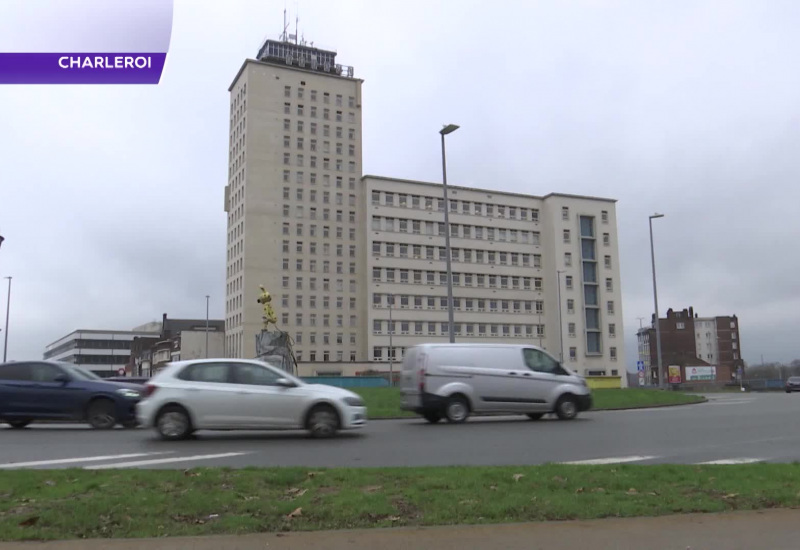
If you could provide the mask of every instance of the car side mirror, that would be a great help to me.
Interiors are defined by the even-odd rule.
[[[57,375],[54,379],[54,381],[60,383],[65,384],[69,382],[71,378],[66,374],[62,373]]]
[[[290,380],[286,378],[280,378],[276,380],[276,385],[281,387],[288,388],[295,387],[295,384]]]

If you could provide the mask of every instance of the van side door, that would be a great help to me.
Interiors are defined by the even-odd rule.
[[[556,399],[555,390],[562,381],[560,375],[563,371],[557,361],[539,349],[531,348],[523,348],[522,353],[524,365],[527,369],[523,374],[525,391],[532,403],[532,410],[549,411],[553,409]]]

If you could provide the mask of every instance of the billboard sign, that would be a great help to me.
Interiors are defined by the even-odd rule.
[[[676,384],[681,383],[682,378],[681,375],[681,370],[680,366],[668,366],[668,379],[670,384]]]
[[[716,380],[716,366],[688,366],[685,367],[686,379],[688,381],[712,381]]]

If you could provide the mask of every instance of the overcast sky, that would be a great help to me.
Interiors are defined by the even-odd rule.
[[[637,317],[649,318],[653,310],[647,216],[656,211],[667,214],[655,224],[660,309],[692,307],[701,315],[739,315],[744,360],[789,361],[800,356],[796,328],[800,323],[800,261],[796,239],[800,231],[800,70],[800,1],[539,1],[305,0],[299,3],[300,31],[316,45],[338,49],[340,63],[352,65],[364,84],[364,172],[439,182],[441,175],[438,129],[446,122],[462,126],[448,141],[448,177],[453,184],[536,194],[560,192],[617,198],[627,363],[635,365]],[[161,317],[205,317],[205,294],[211,294],[212,317],[224,316],[225,217],[223,203],[227,155],[228,87],[245,57],[254,57],[263,39],[281,33],[284,1],[176,0],[170,50],[159,86],[0,86],[0,233],[7,239],[0,252],[0,276],[13,275],[9,359],[39,358],[45,345],[75,328],[129,328]],[[39,0],[43,12],[54,2]],[[299,4],[287,2],[292,16]],[[5,287],[0,304],[5,313]]]

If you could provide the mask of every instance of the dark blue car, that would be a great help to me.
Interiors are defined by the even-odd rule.
[[[0,422],[6,422],[14,428],[23,428],[33,421],[74,421],[87,422],[95,429],[112,429],[117,423],[129,428],[136,426],[135,407],[141,396],[141,386],[106,381],[90,371],[69,363],[50,361],[25,361],[0,364]]]

